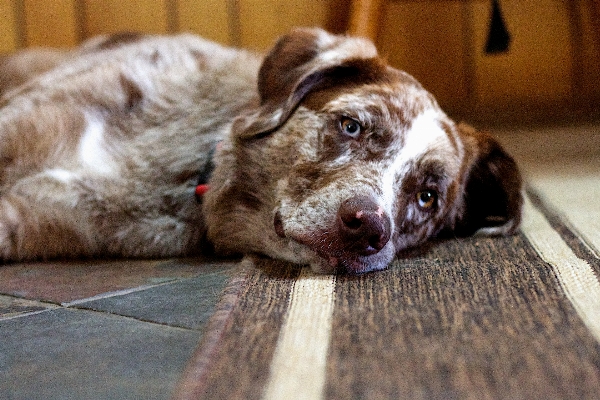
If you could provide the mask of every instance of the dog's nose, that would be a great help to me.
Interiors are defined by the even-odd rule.
[[[371,198],[367,196],[356,196],[343,201],[338,211],[338,227],[339,233],[345,248],[360,255],[369,255],[377,253],[386,245],[390,238],[390,234],[391,224],[390,219],[381,207]]]

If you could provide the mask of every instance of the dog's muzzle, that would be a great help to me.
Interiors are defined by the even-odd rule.
[[[380,206],[368,196],[357,196],[346,200],[342,203],[338,211],[337,224],[337,228],[338,234],[345,250],[361,256],[366,256],[378,253],[387,243],[390,238],[391,223],[389,218]]]
[[[277,211],[274,218],[274,229],[278,236],[282,238],[288,237],[306,246],[318,254],[331,269],[339,272],[343,271],[353,273],[365,272],[374,269],[381,269],[380,266],[372,268],[363,264],[368,262],[369,257],[380,253],[390,240],[392,227],[391,221],[388,215],[374,199],[368,196],[354,196],[343,201],[338,208],[336,215],[328,229],[318,232],[299,234],[292,232],[286,232],[285,225],[281,213]]]

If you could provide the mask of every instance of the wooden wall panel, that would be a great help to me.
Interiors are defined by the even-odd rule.
[[[103,33],[107,33],[128,31],[132,32],[165,33],[169,31],[169,17],[168,13],[167,0],[84,0],[84,8],[83,6],[85,36],[87,37]]]
[[[231,45],[235,44],[235,35],[230,30],[230,12],[234,12],[233,4],[235,0],[205,0],[201,1],[195,0],[179,0],[176,2],[178,17],[178,24],[177,29],[181,31],[193,32],[207,38],[224,44]]]
[[[507,27],[512,36],[512,40],[509,52],[497,55],[486,55],[483,51],[488,32],[490,13],[490,1],[472,1],[472,8],[474,40],[473,52],[475,68],[474,84],[476,89],[478,103],[509,106],[515,101],[544,104],[563,101],[571,97],[573,69],[573,59],[567,2],[560,0],[503,0],[501,4]]]
[[[75,3],[76,0],[56,0],[40,2],[39,0],[23,0],[24,33],[26,46],[70,47],[76,45],[79,41],[80,36]]]
[[[325,0],[311,1],[265,0],[239,0],[239,18],[240,46],[247,47],[257,50],[265,50],[273,44],[277,37],[289,31],[293,26],[315,26],[326,27],[328,23],[328,17],[330,9],[330,2]]]
[[[575,59],[580,61],[580,65],[576,65],[577,70],[576,81],[577,89],[581,92],[576,95],[575,101],[586,101],[589,99],[598,99],[600,96],[600,0],[584,0],[575,2],[575,18],[579,18],[581,32],[581,36],[575,40],[576,50],[581,52]]]
[[[509,53],[488,56],[484,51],[490,20],[491,0],[369,0],[361,3],[380,4],[376,36],[380,53],[394,65],[414,75],[450,111],[463,109],[516,108],[526,104],[587,103],[592,104],[600,98],[600,0],[500,0],[505,20],[513,39]],[[279,36],[295,26],[319,26],[338,33],[348,28],[352,0],[79,0],[0,0],[0,52],[10,51],[23,46],[43,46],[66,47],[75,45],[83,39],[92,35],[121,31],[136,31],[154,33],[189,31],[228,45],[240,46],[262,51],[270,47]]]
[[[20,45],[20,41],[18,28],[17,13],[16,6],[12,0],[0,0],[0,53],[13,51]]]
[[[381,13],[381,23],[377,41],[380,53],[393,65],[409,73],[419,80],[438,100],[446,108],[461,107],[469,98],[467,55],[464,38],[463,2],[457,1],[389,1],[384,4]]]
[[[352,35],[368,38],[375,41],[379,32],[382,6],[385,2],[382,0],[353,0],[349,11],[350,13],[350,17],[348,23],[348,32]]]

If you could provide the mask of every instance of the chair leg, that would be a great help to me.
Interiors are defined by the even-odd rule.
[[[349,26],[348,33],[355,36],[365,37],[375,41],[378,33],[380,11],[382,3],[382,0],[352,0]]]
[[[596,33],[596,39],[599,46],[600,44],[600,0],[590,0],[591,21],[592,21],[593,26],[594,30]]]

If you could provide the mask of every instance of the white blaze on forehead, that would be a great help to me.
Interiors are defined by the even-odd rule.
[[[449,153],[453,153],[453,145],[445,130],[440,126],[440,112],[434,109],[428,109],[419,115],[413,122],[410,128],[406,131],[405,136],[404,145],[392,163],[388,166],[383,174],[382,181],[383,198],[385,202],[384,206],[388,212],[392,209],[396,197],[398,196],[396,184],[397,177],[406,174],[411,164],[420,159],[427,153],[431,153],[433,149],[438,149],[442,152],[448,151]]]
[[[418,116],[414,121],[411,127],[406,133],[404,146],[402,150],[402,157],[408,159],[415,160],[419,158],[425,153],[435,148],[443,150],[452,150],[452,143],[445,130],[441,127],[440,120],[440,113],[430,108]]]

